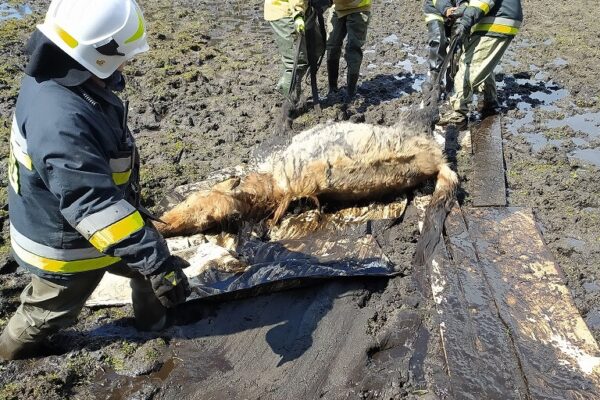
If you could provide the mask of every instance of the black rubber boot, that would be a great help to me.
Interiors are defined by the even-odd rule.
[[[151,286],[150,282],[141,276],[137,277],[131,279],[130,283],[132,290],[132,302],[135,320],[135,325],[138,330],[143,331],[160,331],[169,326],[170,322],[168,318],[167,310],[160,302],[154,293]]]
[[[39,347],[39,343],[35,342],[25,343],[12,338],[5,329],[0,336],[0,360],[6,360],[4,361],[28,358],[34,356]]]
[[[359,76],[359,74],[348,74],[347,79],[347,95],[349,100],[353,99],[355,97],[357,90],[357,84]]]
[[[292,127],[293,115],[295,111],[295,107],[287,98],[283,103],[281,107],[281,112],[280,117],[277,121],[275,127],[275,134],[280,135],[284,134],[289,131],[290,131]]]
[[[339,59],[335,60],[328,60],[327,63],[328,82],[329,88],[329,95],[336,93],[338,90],[338,85],[337,87],[338,82],[339,70]]]

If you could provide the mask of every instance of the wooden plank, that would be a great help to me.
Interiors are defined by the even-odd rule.
[[[470,182],[471,183],[470,192],[474,206],[503,206],[507,205],[506,198],[505,175],[502,144],[501,127],[501,117],[497,115],[488,117],[477,124],[471,129],[471,139],[474,156],[473,169]]]
[[[452,397],[456,399],[499,399],[527,399],[527,392],[525,382],[520,372],[518,360],[511,341],[498,314],[497,309],[484,277],[481,272],[460,209],[456,206],[446,220],[446,230],[448,235],[449,253],[443,243],[438,247],[432,263],[431,278],[432,293],[435,301],[440,321],[440,329],[451,385]]]
[[[588,328],[576,309],[559,267],[544,243],[535,223],[531,209],[509,208],[471,208],[462,210],[482,269],[489,284],[500,316],[513,341],[528,388],[528,396],[532,399],[557,400],[580,399],[600,399],[600,350]]]

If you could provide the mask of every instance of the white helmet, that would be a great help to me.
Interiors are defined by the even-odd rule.
[[[134,0],[52,0],[43,24],[36,26],[44,35],[93,74],[102,79],[109,77],[121,64],[138,54],[149,49],[146,38],[145,23],[141,10]]]

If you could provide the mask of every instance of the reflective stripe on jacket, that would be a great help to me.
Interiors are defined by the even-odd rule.
[[[338,17],[341,18],[347,15],[358,12],[363,12],[370,11],[372,2],[371,0],[333,0],[334,9]]]
[[[426,23],[435,20],[444,21],[446,12],[449,8],[456,7],[461,3],[467,0],[425,0],[423,6],[423,11],[425,15]]]
[[[523,14],[521,4],[521,0],[470,0],[461,22],[474,34],[478,34],[490,36],[498,36],[503,37],[516,35],[520,28],[523,18]]]
[[[287,17],[295,18],[298,14],[303,15],[308,7],[308,0],[265,0],[264,5],[264,19],[267,21],[272,21],[281,19]]]
[[[124,107],[117,96],[89,81],[78,87],[64,87],[51,80],[38,83],[34,78],[24,76],[11,126],[9,169],[9,209],[12,249],[19,264],[40,275],[53,274],[65,275],[102,268],[121,260],[145,275],[153,271],[170,255],[164,240],[152,225],[147,225],[135,205],[130,180],[133,174],[137,174],[135,159],[135,144],[129,131],[123,124]]]

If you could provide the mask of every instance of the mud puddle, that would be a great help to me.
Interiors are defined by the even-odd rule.
[[[25,4],[19,5],[12,4],[5,2],[0,2],[0,23],[7,20],[14,19],[20,19],[28,15],[32,14],[32,10],[29,5]]]
[[[515,109],[520,117],[508,119],[507,129],[510,133],[524,137],[534,153],[538,153],[548,146],[561,147],[568,147],[568,155],[570,159],[578,160],[600,166],[600,150],[591,148],[592,141],[600,137],[600,112],[592,112],[578,107],[571,103],[566,106],[572,110],[573,115],[567,116],[563,115],[565,107],[560,104],[570,98],[570,92],[551,80],[539,80],[541,73],[539,72],[532,78],[505,77],[504,81],[498,84],[499,90],[514,92],[502,104],[509,109]],[[514,91],[515,85],[519,88]]]

